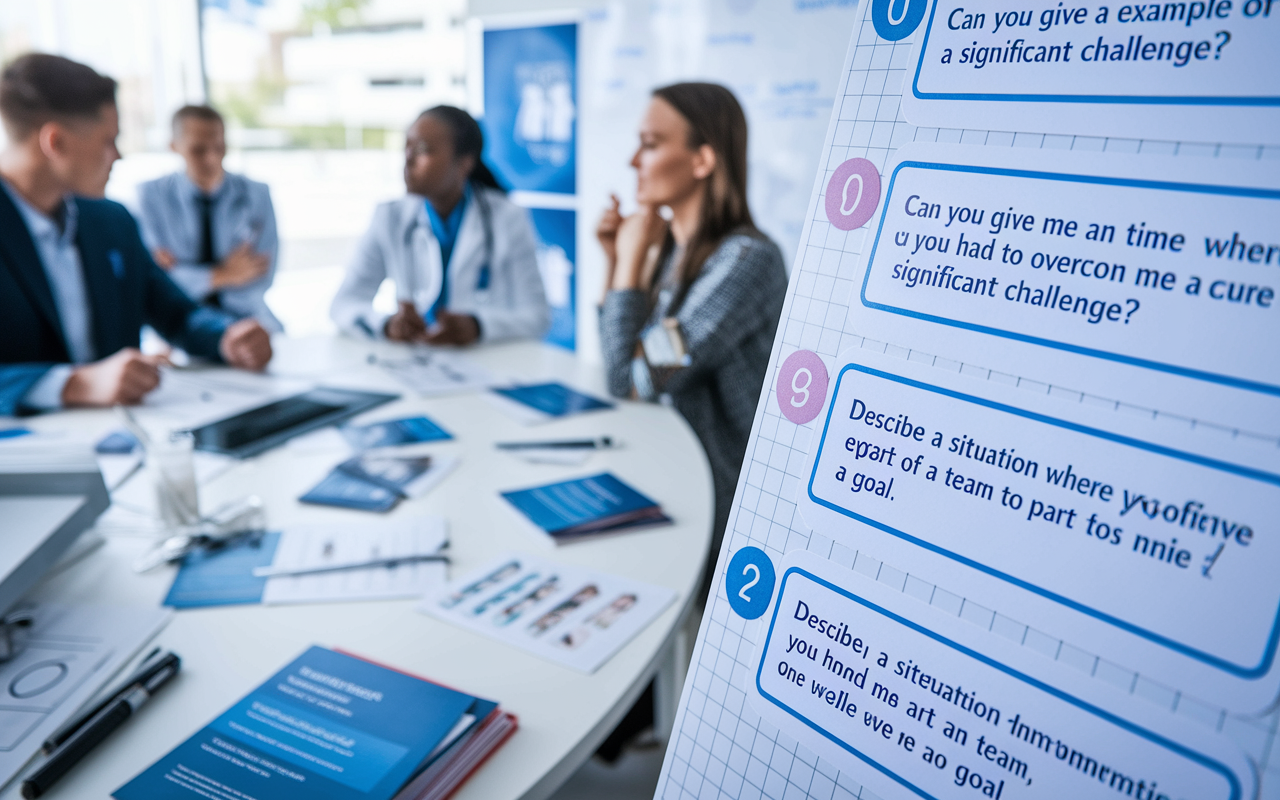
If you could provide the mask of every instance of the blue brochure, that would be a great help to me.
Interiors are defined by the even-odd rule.
[[[301,502],[320,505],[326,505],[365,511],[385,512],[391,510],[399,501],[403,495],[389,486],[381,483],[375,483],[352,474],[340,466],[332,471],[318,484],[299,498]]]
[[[520,403],[552,417],[563,417],[582,412],[614,408],[613,404],[576,391],[560,383],[551,382],[542,384],[525,385],[492,389],[495,393]]]
[[[502,493],[503,497],[558,542],[566,541],[592,535],[671,521],[662,511],[658,504],[608,472],[597,475],[529,489]]]
[[[110,433],[97,442],[95,449],[96,453],[103,455],[127,455],[133,453],[140,445],[138,439],[131,433],[126,430],[118,430]]]
[[[264,800],[389,800],[427,764],[433,752],[477,701],[471,696],[341,653],[313,647],[112,795],[119,800],[189,800],[194,797],[257,798]]]
[[[418,416],[358,426],[343,426],[340,431],[353,447],[359,450],[452,439],[452,435],[426,416]]]
[[[278,531],[248,536],[215,550],[198,550],[186,555],[163,604],[178,609],[225,605],[259,603],[268,578],[256,577],[252,574],[255,568],[269,566],[272,562],[281,535]]]
[[[410,496],[410,486],[429,472],[433,465],[433,459],[428,456],[397,456],[365,454],[340,463],[335,469],[347,475],[388,489],[402,496]]]

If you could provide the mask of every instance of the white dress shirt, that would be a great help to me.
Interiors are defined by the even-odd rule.
[[[233,173],[226,173],[221,184],[211,195],[213,237],[212,248],[217,262],[247,242],[257,253],[267,256],[270,265],[265,276],[248,284],[215,291],[212,287],[212,270],[217,264],[198,264],[203,237],[202,216],[198,198],[204,193],[182,171],[141,184],[138,189],[138,214],[144,240],[150,249],[164,248],[175,256],[177,263],[168,271],[169,277],[197,303],[204,303],[216,293],[222,309],[238,317],[254,317],[269,331],[280,331],[282,327],[265,302],[265,294],[272,284],[278,257],[278,237],[275,216],[267,185]]]

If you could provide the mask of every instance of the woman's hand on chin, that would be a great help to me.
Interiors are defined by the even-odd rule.
[[[607,263],[611,269],[616,263],[617,254],[616,243],[617,234],[623,220],[620,210],[620,201],[616,194],[610,194],[610,203],[603,213],[597,226],[596,235],[605,255]]]
[[[645,273],[652,271],[645,268],[655,259],[668,230],[668,223],[659,215],[656,207],[649,205],[640,205],[636,212],[622,220],[615,236],[616,262],[611,283],[611,289],[619,290],[643,288]]]

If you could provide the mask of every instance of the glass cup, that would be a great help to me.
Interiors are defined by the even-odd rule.
[[[195,524],[200,520],[197,486],[193,459],[194,447],[194,436],[188,431],[174,431],[165,439],[153,441],[147,455],[155,489],[159,516],[168,528],[177,528]]]

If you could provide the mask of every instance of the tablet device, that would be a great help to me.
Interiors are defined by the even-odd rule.
[[[244,458],[258,454],[299,435],[342,421],[380,405],[398,399],[399,395],[320,387],[309,391],[269,403],[202,426],[191,431],[195,438],[195,449]]]

